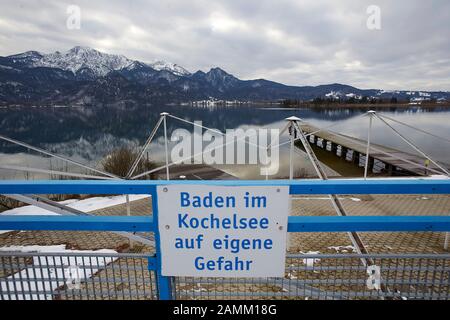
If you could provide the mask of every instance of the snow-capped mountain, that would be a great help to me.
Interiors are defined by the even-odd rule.
[[[77,46],[64,53],[57,51],[53,53],[41,55],[43,56],[32,63],[34,67],[45,67],[58,68],[64,70],[70,71],[76,74],[84,69],[88,69],[96,76],[104,76],[112,71],[121,69],[132,63],[133,61],[121,55],[116,55],[104,53],[88,47]]]
[[[164,70],[167,71],[171,72],[176,75],[181,76],[186,76],[191,74],[189,71],[182,67],[176,64],[159,60],[148,64],[154,69],[160,71]]]
[[[137,63],[146,65],[158,71],[164,70],[180,76],[185,76],[191,74],[184,68],[176,64],[159,60],[152,63],[145,63],[129,59],[123,55],[119,55],[104,53],[89,47],[77,46],[63,53],[57,51],[53,53],[45,54],[35,51],[29,51],[19,54],[6,57],[15,60],[23,64],[26,64],[31,67],[45,67],[56,68],[72,72],[75,75],[88,72],[95,77],[104,76],[113,71],[117,71],[134,65]]]
[[[317,86],[290,86],[264,79],[242,80],[217,67],[213,68],[206,72],[198,71],[192,74],[180,65],[159,60],[149,63],[133,60],[121,55],[109,54],[87,47],[77,46],[65,52],[43,53],[31,51],[0,58],[0,105],[105,105],[129,103],[172,103],[203,100],[211,98],[224,100],[257,101],[291,100],[308,101],[318,98],[330,99],[339,101],[356,100],[366,101],[375,99],[384,100],[393,98],[405,101],[417,98],[442,102],[450,101],[450,92],[400,91],[387,91],[376,89],[360,89],[347,85],[337,83]]]
[[[9,58],[15,63],[26,64],[32,65],[41,59],[42,59],[43,55],[39,52],[35,51],[28,51],[26,52],[6,57]]]

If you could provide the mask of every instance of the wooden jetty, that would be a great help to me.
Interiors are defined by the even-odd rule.
[[[385,164],[385,171],[390,175],[401,175],[424,176],[436,173],[425,168],[426,164],[426,158],[422,156],[408,153],[396,149],[373,143],[371,143],[368,172],[372,172],[375,163],[375,159]],[[320,129],[308,124],[301,124],[302,130],[307,134],[315,133],[307,137],[310,143],[321,147],[325,150],[332,152],[336,155],[344,159],[349,159],[358,166],[360,163],[360,157],[365,157],[367,141],[350,136],[324,131],[315,132]],[[443,171],[430,162],[426,168]],[[441,164],[446,168],[450,168],[449,164]],[[405,159],[413,163],[407,162],[398,158]]]

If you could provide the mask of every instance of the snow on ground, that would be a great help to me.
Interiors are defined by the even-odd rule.
[[[356,252],[356,250],[354,246],[350,245],[347,246],[332,246],[328,247],[328,249],[337,251],[335,252],[338,253],[348,253],[349,251],[354,252]]]
[[[81,200],[75,199],[71,199],[59,202],[61,204],[85,212],[90,212],[96,210],[113,206],[126,203],[126,195],[120,195],[118,196],[96,197]],[[5,211],[0,213],[0,217],[2,215],[57,215],[59,214],[31,205],[21,207]],[[150,197],[149,195],[129,195],[130,201],[133,201],[143,199]],[[0,234],[5,233],[11,231],[5,230],[1,230]]]
[[[59,202],[59,204],[66,205],[69,207],[85,212],[88,212],[117,205],[121,204],[126,203],[126,196],[122,195],[118,196],[98,197],[89,198],[81,200],[75,199],[71,199]],[[55,213],[35,206],[29,205],[22,207],[13,209],[2,212],[0,215],[58,215]],[[140,200],[151,196],[148,195],[130,195],[130,201]]]
[[[321,262],[319,261],[322,259],[316,258],[304,258],[306,259],[302,259],[303,264],[306,264],[307,267],[313,267],[315,263]],[[316,254],[320,254],[320,251],[312,251],[304,252],[300,251],[301,254],[312,255]]]
[[[57,252],[61,252],[65,250],[66,250],[66,245],[55,245],[47,246],[31,245],[29,246],[12,246],[0,247],[0,252],[18,252],[31,253],[29,252],[37,253],[46,252],[44,253]]]
[[[106,257],[99,259],[92,259],[88,256],[58,256],[47,258],[44,256],[32,256],[33,260],[32,265],[14,274],[2,279],[0,282],[0,300],[52,300],[52,295],[50,292],[65,285],[70,289],[77,289],[78,284],[96,274],[101,268],[117,259],[116,257]],[[82,255],[88,253],[93,253],[114,254],[118,252],[108,249],[104,249],[92,251],[86,250],[66,250],[66,245],[40,246],[32,245],[34,246],[20,246],[0,247],[0,251],[30,252],[47,253],[72,253]],[[39,291],[44,291],[47,293],[39,293]]]

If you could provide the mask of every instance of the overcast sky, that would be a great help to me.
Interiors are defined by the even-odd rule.
[[[314,85],[338,82],[353,85],[361,88],[450,90],[450,0],[375,0],[367,1],[281,0],[233,1],[190,0],[164,1],[142,0],[113,1],[109,0],[31,1],[2,1],[0,5],[0,55],[8,55],[29,50],[37,50],[42,52],[65,51],[76,45],[89,46],[109,53],[122,54],[130,58],[148,62],[159,58],[182,65],[190,71],[205,70],[218,66],[242,79],[264,78],[292,85]],[[73,3],[81,8],[81,29],[67,29],[67,7]],[[366,24],[369,15],[366,11],[369,5],[377,5],[381,11],[381,30],[369,30]]]

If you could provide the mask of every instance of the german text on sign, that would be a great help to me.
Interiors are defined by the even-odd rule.
[[[289,208],[289,196],[288,187],[255,186],[247,187],[210,186],[202,185],[168,185],[158,187],[158,210],[161,253],[162,274],[168,276],[240,277],[276,277],[284,275],[286,247],[287,223]]]

